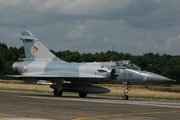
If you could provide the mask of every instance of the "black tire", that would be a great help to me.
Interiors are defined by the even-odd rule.
[[[129,98],[129,96],[127,95],[125,95],[123,96],[122,97],[123,100],[128,100]]]
[[[79,97],[84,98],[87,96],[87,93],[79,92]]]
[[[57,90],[59,89],[55,88],[53,94],[54,92],[54,96],[62,96],[62,90],[60,91]]]

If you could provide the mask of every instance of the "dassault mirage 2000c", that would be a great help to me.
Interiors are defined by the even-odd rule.
[[[63,91],[78,92],[80,97],[86,97],[88,93],[103,93],[110,92],[109,89],[97,86],[93,86],[94,83],[98,83],[102,81],[115,81],[121,83],[125,83],[126,85],[122,99],[127,101],[129,97],[127,94],[131,87],[131,84],[136,83],[159,83],[163,82],[172,81],[172,80],[163,76],[143,70],[134,64],[129,60],[118,61],[112,62],[101,62],[73,63],[66,62],[60,59],[50,52],[37,38],[33,36],[34,35],[27,30],[21,32],[20,40],[22,40],[24,44],[24,47],[26,58],[19,58],[19,61],[15,62],[12,67],[15,75],[9,75],[9,76],[31,81],[32,80],[45,80],[49,81],[53,83],[50,87],[54,89],[54,96],[62,96]]]

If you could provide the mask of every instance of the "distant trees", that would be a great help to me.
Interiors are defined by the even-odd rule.
[[[142,55],[132,55],[128,53],[121,53],[114,51],[110,51],[97,53],[91,54],[93,53],[85,53],[81,54],[77,51],[73,51],[73,52],[68,50],[55,52],[56,51],[51,50],[51,52],[55,54],[58,57],[65,61],[70,62],[92,62],[97,61],[95,62],[106,61],[113,61],[126,60],[130,60],[143,69],[149,71],[166,76],[167,77],[178,80],[179,83],[180,81],[180,56],[173,56],[165,54],[162,55],[150,53],[146,53]],[[0,43],[0,76],[1,80],[7,78],[3,75],[12,74],[12,64],[20,58],[26,57],[25,56],[23,47],[18,48],[14,47],[10,47],[8,48],[6,44],[2,43]]]

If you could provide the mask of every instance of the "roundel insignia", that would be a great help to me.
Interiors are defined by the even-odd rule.
[[[123,71],[121,68],[120,70],[121,74]]]
[[[25,72],[28,68],[28,66],[26,65],[25,66],[24,64],[23,69]]]

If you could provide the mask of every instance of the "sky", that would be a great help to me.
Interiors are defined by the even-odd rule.
[[[19,40],[21,31],[28,30],[37,38],[49,49],[56,51],[65,51],[63,50],[77,51],[80,53],[96,53],[105,52],[113,49],[118,52],[129,53],[133,55],[142,55],[149,52],[163,54],[176,55],[180,55],[180,0],[0,0],[0,42],[7,44],[8,48],[10,46],[19,48],[24,44]]]

